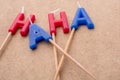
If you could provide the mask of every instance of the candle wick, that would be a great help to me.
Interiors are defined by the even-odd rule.
[[[77,4],[80,9],[81,7],[79,0],[78,2],[77,0]]]
[[[24,13],[24,7],[23,5],[21,12],[22,13]]]
[[[31,20],[30,16],[29,14],[29,18],[30,24],[33,24]]]
[[[54,13],[54,14],[59,11],[60,11],[60,8],[58,8],[54,10],[49,13]]]

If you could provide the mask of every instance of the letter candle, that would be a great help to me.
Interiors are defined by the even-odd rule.
[[[24,7],[22,7],[22,11],[18,14],[10,27],[8,31],[8,35],[7,36],[3,42],[0,48],[0,55],[2,55],[2,53],[11,39],[15,33],[16,33],[19,28],[21,28],[20,34],[22,35],[20,36],[27,36],[27,35],[29,31],[29,27],[30,23],[29,18],[25,21],[23,21],[24,19]],[[35,15],[31,14],[30,17],[31,21],[34,22],[35,20]]]

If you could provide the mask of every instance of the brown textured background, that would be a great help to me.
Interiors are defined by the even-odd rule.
[[[93,21],[95,25],[95,29],[93,30],[88,30],[85,26],[79,27],[79,28],[76,32],[68,52],[73,57],[78,61],[88,70],[93,74],[96,76],[97,80],[120,80],[120,0],[79,0],[81,4],[86,10]],[[55,71],[54,56],[51,43],[50,45],[42,41],[39,45],[38,43],[38,47],[35,51],[31,51],[29,48],[29,43],[28,36],[26,37],[21,37],[19,33],[19,31],[18,30],[15,36],[13,36],[13,37],[6,49],[4,53],[4,54],[0,60],[0,80],[53,80],[54,75]],[[60,8],[65,11],[68,17],[69,25],[72,21],[77,8],[76,1],[78,0],[0,0],[0,6],[1,4],[0,11],[0,45],[1,45],[8,33],[7,31],[12,22],[16,16],[20,11],[22,6],[25,6],[25,14],[27,18],[30,13],[32,13],[36,14],[36,23],[40,25],[48,32],[49,32],[48,20],[47,15],[51,10],[55,10],[56,8]],[[93,80],[93,79],[80,69],[73,63],[70,60],[66,59],[63,68],[61,72],[61,80]],[[64,35],[61,28],[57,28],[57,37],[56,35],[57,42],[63,49],[69,36],[69,34]],[[57,20],[59,18],[59,14],[57,12],[56,16]],[[59,55],[60,59],[61,55]]]

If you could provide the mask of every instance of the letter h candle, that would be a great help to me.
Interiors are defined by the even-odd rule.
[[[22,37],[23,36],[27,36],[27,35],[29,31],[29,27],[30,23],[29,18],[25,21],[23,21],[24,19],[24,7],[23,7],[21,12],[18,14],[10,27],[8,31],[9,32],[6,38],[2,44],[0,48],[0,53],[2,56],[2,53],[6,47],[8,43],[12,37],[17,31],[20,27],[21,29],[20,33]],[[34,22],[35,20],[35,15],[31,14],[30,17],[31,21]]]

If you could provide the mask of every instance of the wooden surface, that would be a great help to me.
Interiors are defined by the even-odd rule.
[[[70,46],[68,53],[78,61],[88,70],[94,75],[96,76],[97,80],[120,80],[120,0],[79,0],[81,5],[85,8],[88,13],[93,21],[95,25],[95,29],[93,30],[89,30],[84,26],[79,27],[79,28],[75,33],[75,35]],[[52,45],[44,42],[38,43],[38,47],[35,51],[31,51],[29,48],[29,43],[28,36],[26,37],[21,37],[19,33],[20,29],[17,32],[13,37],[6,49],[1,59],[0,60],[0,80],[53,80],[55,72],[55,66],[54,55]],[[76,10],[78,6],[77,7],[76,2],[78,0],[18,0],[0,0],[0,6],[1,4],[0,11],[0,45],[1,45],[8,33],[7,31],[12,22],[18,13],[19,12],[21,11],[21,7],[25,5],[25,14],[27,18],[30,13],[32,13],[36,14],[36,23],[38,24],[48,32],[49,32],[48,18],[47,15],[50,11],[60,8],[65,11],[68,17],[69,25],[70,25],[73,19]],[[61,72],[61,80],[93,80],[90,76],[80,69],[72,62],[68,59],[65,59],[65,62],[63,68]],[[69,36],[69,34],[63,34],[63,32],[61,28],[57,28],[57,32],[56,41],[64,50],[66,42]],[[59,18],[59,13],[55,15],[58,20]],[[62,55],[59,55],[59,60],[61,56]]]

